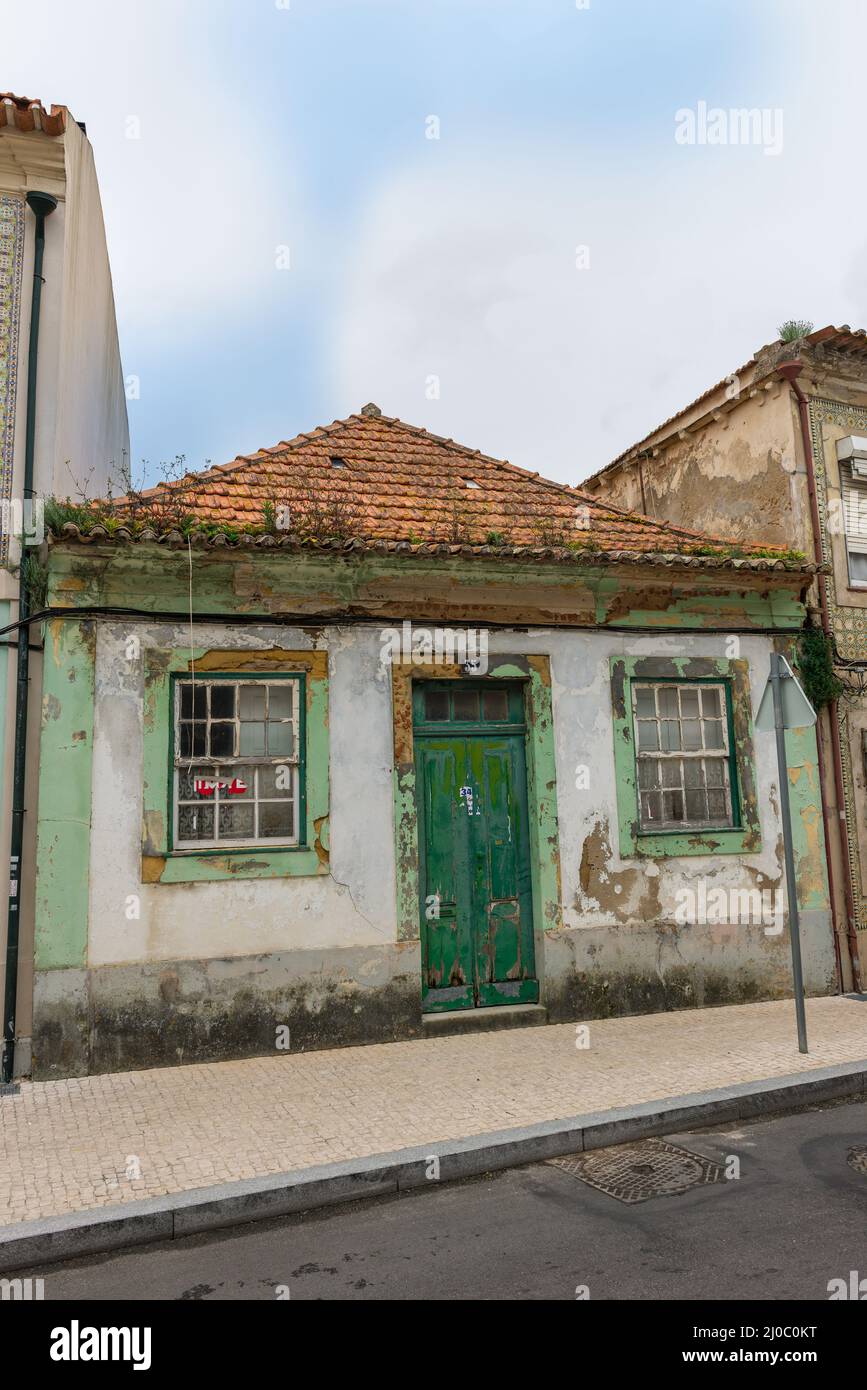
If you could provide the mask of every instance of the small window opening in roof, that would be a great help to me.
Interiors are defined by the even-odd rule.
[[[480,485],[472,479],[468,479],[464,478],[463,481],[466,487],[472,489],[480,490]]]
[[[336,456],[332,456],[330,459],[331,466],[337,468],[344,468],[347,466],[346,462],[342,457]]]

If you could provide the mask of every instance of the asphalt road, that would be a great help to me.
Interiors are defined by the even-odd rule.
[[[587,1286],[591,1300],[643,1299],[826,1300],[831,1278],[867,1277],[867,1176],[846,1162],[851,1148],[867,1148],[867,1104],[837,1105],[717,1131],[671,1135],[669,1139],[733,1173],[739,1159],[740,1175],[628,1206],[549,1164],[537,1164],[470,1181],[289,1218],[31,1271],[45,1278],[45,1299],[291,1300],[575,1300],[577,1286]]]

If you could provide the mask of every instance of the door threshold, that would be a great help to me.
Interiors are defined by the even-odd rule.
[[[502,1005],[422,1014],[422,1035],[427,1038],[518,1027],[537,1026],[547,1024],[548,1018],[546,1006],[540,1004],[529,1003],[514,1005]]]

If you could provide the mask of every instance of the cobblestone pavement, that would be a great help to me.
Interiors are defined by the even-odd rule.
[[[867,1060],[867,1002],[832,996],[807,1001],[810,1055],[798,1054],[793,1004],[785,1001],[677,1012],[588,1022],[589,1048],[576,1047],[576,1024],[569,1024],[105,1075],[42,1083],[22,1083],[20,1095],[0,1097],[0,1225],[463,1137],[853,1061]]]

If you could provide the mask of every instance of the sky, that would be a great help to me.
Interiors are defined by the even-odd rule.
[[[858,0],[415,0],[41,0],[37,7],[1,0],[0,89],[65,105],[85,124],[95,152],[112,266],[124,372],[140,384],[128,407],[135,472],[155,481],[160,461],[183,455],[188,469],[223,462],[376,403],[382,411],[565,482],[578,483],[746,360],[790,318],[867,327],[867,222],[861,58],[867,44],[867,5]],[[763,113],[747,139],[727,114],[743,108]]]

